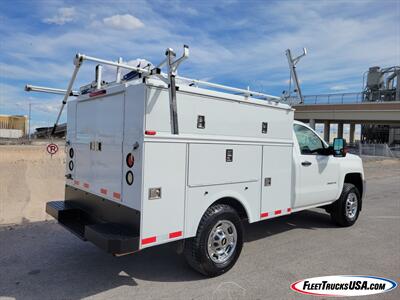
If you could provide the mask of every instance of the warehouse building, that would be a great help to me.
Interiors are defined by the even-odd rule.
[[[19,115],[0,115],[0,138],[20,138],[26,136],[28,132],[28,120],[27,116]]]

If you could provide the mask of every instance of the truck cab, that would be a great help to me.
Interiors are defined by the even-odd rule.
[[[359,156],[347,153],[334,153],[333,148],[326,143],[314,130],[302,122],[294,121],[293,128],[294,149],[293,150],[293,166],[295,177],[294,210],[303,209],[311,206],[328,204],[338,199],[343,188],[344,183],[351,183],[355,185],[361,194],[363,194],[363,185],[364,175],[362,162]]]

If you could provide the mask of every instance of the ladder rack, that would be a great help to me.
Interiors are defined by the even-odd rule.
[[[189,57],[189,47],[184,44],[184,54],[179,58],[175,60],[176,54],[170,47],[166,51],[166,58],[156,67],[150,69],[150,65],[146,68],[141,68],[123,63],[121,58],[118,59],[118,62],[106,60],[78,53],[74,59],[74,63],[75,67],[67,88],[68,89],[61,89],[29,85],[24,86],[26,91],[33,91],[51,93],[64,95],[59,113],[58,114],[51,135],[54,134],[63,110],[69,96],[79,96],[80,92],[72,90],[76,77],[81,66],[84,61],[90,61],[106,65],[117,67],[116,83],[121,83],[121,75],[120,70],[125,69],[138,72],[144,77],[156,76],[164,82],[168,84],[169,89],[170,103],[171,134],[179,134],[177,113],[176,92],[176,85],[175,80],[177,79],[198,85],[205,86],[217,89],[238,93],[246,97],[257,97],[265,100],[279,102],[285,101],[282,97],[278,97],[245,89],[241,89],[223,85],[200,80],[183,77],[177,75],[177,70],[180,64]],[[101,66],[96,71],[96,88],[101,89]],[[161,67],[165,64],[167,65],[168,73],[161,73]]]

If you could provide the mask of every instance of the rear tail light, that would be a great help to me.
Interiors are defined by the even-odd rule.
[[[129,168],[132,168],[134,164],[134,155],[133,157],[132,153],[129,153],[126,158],[126,163]]]

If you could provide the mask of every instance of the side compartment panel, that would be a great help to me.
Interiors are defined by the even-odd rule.
[[[260,176],[261,156],[262,151],[261,146],[242,145],[222,144],[190,144],[189,149],[189,173],[188,186],[197,186],[221,184],[244,182],[253,182],[259,180]]]
[[[284,214],[290,213],[291,209],[292,181],[292,146],[263,146],[262,183],[262,193],[260,217],[264,219]]]
[[[141,235],[141,248],[170,241],[183,236],[185,197],[185,186],[186,144],[180,143],[159,143],[147,142],[144,146],[144,174],[142,204]],[[149,199],[149,188],[161,188],[161,197],[157,199]]]
[[[179,130],[182,135],[189,134],[232,137],[236,138],[241,137],[286,140],[292,140],[293,111],[269,106],[256,105],[255,103],[236,102],[222,98],[177,91],[177,99]],[[170,131],[169,98],[167,89],[163,89],[151,87],[149,90],[149,97],[146,111],[147,115],[147,129],[154,130],[158,132],[169,133]],[[198,116],[203,116],[206,124],[200,128],[197,126]],[[262,123],[267,121],[267,133],[262,133]]]

